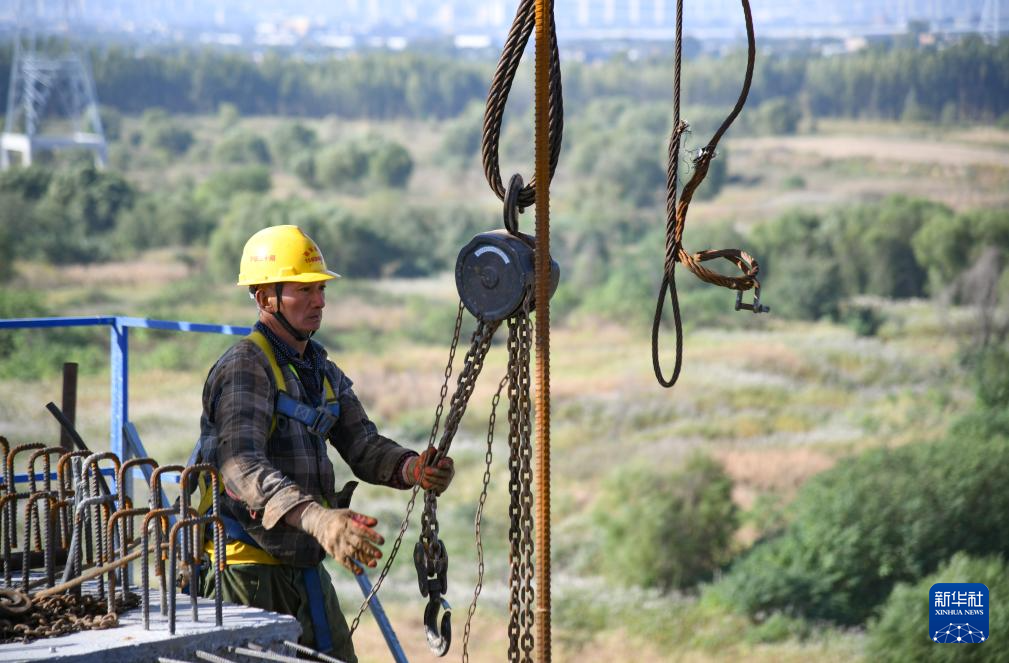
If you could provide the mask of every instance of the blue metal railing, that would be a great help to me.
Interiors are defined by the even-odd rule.
[[[100,316],[96,317],[69,317],[0,319],[0,329],[14,329],[92,326],[109,326],[111,359],[110,381],[111,395],[110,430],[110,448],[123,462],[131,457],[148,457],[138,433],[128,417],[129,363],[128,329],[132,327],[158,330],[245,335],[251,333],[251,327],[160,320],[121,316]],[[370,607],[396,663],[406,663],[407,659],[378,599],[376,595],[370,599]],[[366,598],[370,595],[371,584],[365,573],[355,576]],[[141,472],[149,484],[152,471],[147,465],[134,469],[133,475]],[[28,482],[28,475],[17,475],[14,483]],[[123,489],[126,495],[131,495],[130,481],[124,481]],[[102,470],[102,474],[111,474],[111,470]],[[162,504],[168,503],[163,493]]]
[[[0,329],[29,329],[88,326],[108,326],[110,330],[110,391],[111,395],[110,416],[110,448],[123,462],[131,456],[147,456],[136,435],[129,445],[124,443],[124,425],[128,424],[129,366],[128,328],[142,328],[158,330],[243,335],[251,333],[250,327],[149,319],[125,316],[95,316],[91,317],[67,317],[0,319]]]

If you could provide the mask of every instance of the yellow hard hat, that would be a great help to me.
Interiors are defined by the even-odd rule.
[[[317,244],[296,225],[281,225],[263,229],[254,234],[245,244],[241,260],[238,285],[246,286],[280,282],[317,282],[340,277],[340,275],[327,269],[325,261]]]

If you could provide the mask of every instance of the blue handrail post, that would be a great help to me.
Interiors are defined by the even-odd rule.
[[[128,458],[128,452],[123,443],[123,425],[129,420],[128,413],[128,327],[121,324],[118,316],[110,327],[110,360],[111,411],[110,432],[110,448],[124,463]],[[120,487],[126,496],[130,496],[130,485]]]
[[[128,459],[129,450],[123,443],[123,424],[128,421],[128,327],[120,325],[120,319],[116,317],[110,327],[110,381],[111,395],[110,448],[123,463]],[[132,474],[131,472],[116,489],[121,493],[121,500],[132,496]],[[126,586],[130,583],[130,569],[128,564],[124,570]]]

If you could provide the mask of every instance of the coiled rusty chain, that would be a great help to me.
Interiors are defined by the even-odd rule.
[[[674,126],[670,137],[667,160],[666,215],[666,234],[663,278],[657,299],[652,329],[652,357],[654,373],[661,386],[669,388],[675,384],[681,371],[683,339],[682,322],[675,282],[675,267],[677,262],[683,263],[697,277],[706,282],[737,291],[736,310],[745,309],[758,313],[769,310],[760,303],[759,265],[751,255],[739,249],[706,250],[691,254],[683,248],[682,241],[688,209],[694,193],[706,176],[720,140],[744,106],[751,84],[755,60],[755,39],[751,12],[748,0],[741,0],[746,26],[748,46],[747,64],[742,89],[735,105],[706,146],[700,149],[693,160],[694,172],[677,197],[678,163],[681,139],[688,126],[680,117],[680,101],[683,0],[677,0],[674,72]],[[658,338],[667,289],[673,310],[676,339],[675,363],[672,375],[668,380],[663,376],[658,353]],[[742,276],[728,277],[703,267],[701,263],[720,258],[728,260],[740,269]],[[753,304],[742,304],[741,293],[754,288],[755,295]]]
[[[37,639],[46,638],[80,631],[113,628],[119,623],[116,613],[108,613],[105,600],[95,596],[86,594],[79,597],[69,593],[56,595],[32,601],[29,608],[13,615],[3,609],[4,603],[0,601],[0,643],[18,642],[27,643]],[[130,609],[139,605],[139,596],[130,592],[125,601],[120,597],[116,602],[116,612]],[[4,591],[5,601],[11,600],[7,595],[10,591]]]
[[[486,178],[491,189],[500,200],[504,201],[506,193],[500,172],[499,149],[502,122],[507,99],[525,48],[535,24],[535,0],[520,0],[513,23],[506,39],[488,94],[483,126],[482,147],[482,160]],[[549,120],[550,166],[549,171],[551,180],[556,169],[561,149],[563,129],[563,107],[560,62],[555,29],[551,20],[550,45],[550,82],[548,110]],[[517,197],[519,208],[530,207],[535,201],[535,177],[529,180]]]

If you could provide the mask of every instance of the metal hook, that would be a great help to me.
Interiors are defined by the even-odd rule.
[[[432,593],[425,609],[424,618],[425,632],[430,650],[437,656],[442,657],[448,652],[451,644],[451,607],[447,600],[436,594]],[[439,629],[438,618],[438,612],[444,608]]]
[[[760,287],[754,287],[754,298],[752,304],[747,304],[742,302],[743,291],[737,291],[735,310],[749,310],[756,314],[761,313],[767,313],[770,311],[770,307],[760,303]]]

